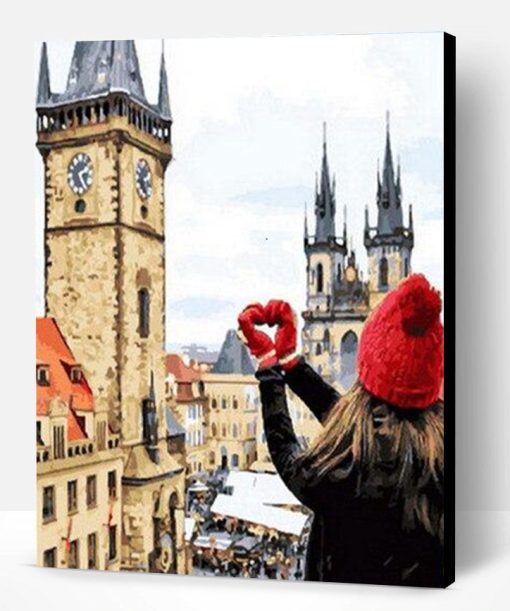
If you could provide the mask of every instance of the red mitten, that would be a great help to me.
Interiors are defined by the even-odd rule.
[[[264,309],[261,304],[257,303],[248,305],[241,313],[238,318],[239,327],[238,334],[240,338],[247,346],[251,353],[257,360],[260,368],[269,367],[277,363],[274,343],[266,334],[261,331],[256,329],[255,325],[265,324]]]
[[[269,326],[279,325],[275,338],[275,343],[276,355],[284,370],[290,369],[299,362],[299,356],[296,352],[297,342],[297,318],[289,303],[281,300],[270,300],[264,309],[265,321]]]

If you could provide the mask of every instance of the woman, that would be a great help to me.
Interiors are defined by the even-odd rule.
[[[342,398],[296,352],[296,318],[289,305],[282,301],[271,301],[264,307],[259,304],[249,305],[239,316],[240,335],[260,364],[256,375],[259,380],[265,431],[271,457],[282,479],[299,500],[314,512],[305,568],[305,579],[312,580],[431,586],[443,586],[443,405],[440,394],[443,372],[443,328],[440,320],[441,300],[422,275],[412,275],[386,296],[366,322],[360,341],[358,357],[358,380]],[[323,431],[308,450],[301,448],[293,429],[286,402],[286,385],[299,396],[323,425]],[[278,327],[274,342],[256,327],[264,324]]]

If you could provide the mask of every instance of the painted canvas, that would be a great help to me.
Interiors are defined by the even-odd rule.
[[[449,34],[433,33],[326,37],[79,41],[44,43],[37,48],[36,73],[37,296],[36,347],[37,564],[48,567],[147,572],[199,576],[444,587],[453,581],[454,253],[454,149],[455,41]]]

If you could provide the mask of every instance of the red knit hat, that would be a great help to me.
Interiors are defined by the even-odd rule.
[[[365,324],[361,337],[358,356],[358,372],[360,381],[371,394],[396,407],[422,409],[430,406],[437,401],[440,395],[443,376],[444,343],[443,326],[440,320],[441,302],[439,293],[431,287],[426,278],[420,274],[414,274],[402,281],[398,287],[389,293],[373,312]]]

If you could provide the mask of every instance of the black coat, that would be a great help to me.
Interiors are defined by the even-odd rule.
[[[278,367],[259,370],[256,375],[259,380],[265,431],[269,451],[276,469],[287,486],[300,501],[314,513],[307,552],[305,579],[319,581],[409,585],[439,587],[443,586],[442,565],[442,545],[421,527],[406,533],[402,527],[402,509],[398,506],[391,506],[387,499],[374,499],[360,498],[356,491],[356,473],[345,478],[335,477],[334,471],[318,481],[303,455],[303,450],[296,437],[286,402],[286,384],[308,406],[319,421],[323,423],[330,409],[340,398],[339,394],[320,377],[311,367],[302,361],[286,374]]]

